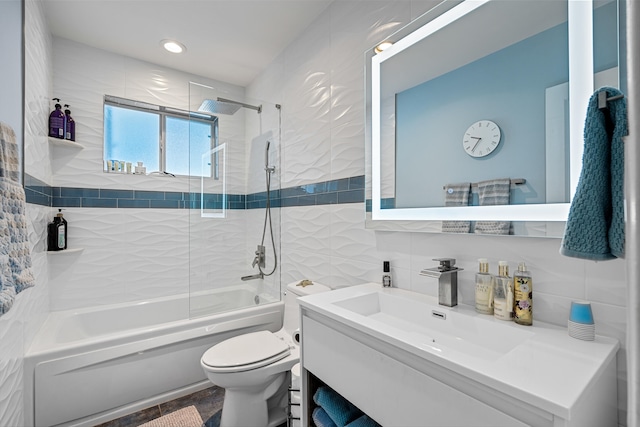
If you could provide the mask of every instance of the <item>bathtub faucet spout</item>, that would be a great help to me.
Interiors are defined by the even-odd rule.
[[[264,274],[263,273],[259,273],[254,275],[242,276],[240,280],[245,281],[257,279],[262,279],[264,278]]]

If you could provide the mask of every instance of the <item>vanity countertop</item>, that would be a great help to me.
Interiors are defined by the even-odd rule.
[[[533,326],[524,326],[477,313],[472,306],[460,305],[452,308],[438,305],[437,298],[415,292],[394,288],[382,288],[380,284],[370,283],[303,297],[298,300],[303,310],[318,313],[389,345],[419,357],[424,360],[455,372],[489,387],[535,406],[565,419],[570,419],[573,406],[616,355],[619,345],[616,339],[596,335],[595,341],[582,341],[569,336],[566,328],[534,320]]]

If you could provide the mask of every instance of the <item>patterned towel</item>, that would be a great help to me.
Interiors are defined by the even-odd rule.
[[[606,90],[608,97],[623,95],[620,91],[614,88],[605,87],[596,91],[592,96],[588,105],[584,131],[584,141],[583,164],[577,189],[571,204],[560,251],[565,256],[594,260],[606,260],[624,257],[625,234],[624,217],[624,149],[622,137],[628,134],[627,123],[626,100],[622,98],[607,102],[607,109],[601,111],[598,107],[598,93]],[[612,127],[606,126],[608,121]]]
[[[445,187],[445,207],[462,206],[468,206],[471,187],[471,183],[465,182],[466,183],[447,184]],[[469,233],[470,229],[470,221],[442,221],[442,232],[447,233]]]
[[[479,206],[498,205],[508,205],[510,202],[510,188],[511,182],[509,178],[503,178],[479,182],[478,186]],[[510,230],[510,221],[477,221],[474,232],[480,234],[508,235]]]
[[[14,131],[6,124],[0,123],[0,315],[6,313],[11,307],[17,294],[29,287],[34,286],[35,282],[31,267],[31,255],[27,229],[25,193],[23,187],[18,181],[19,172],[17,150]]]

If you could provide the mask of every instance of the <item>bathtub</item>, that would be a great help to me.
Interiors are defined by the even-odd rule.
[[[158,298],[146,301],[101,306],[85,309],[51,312],[25,356],[25,421],[27,425],[44,426],[62,425],[71,426],[92,426],[144,408],[210,386],[199,361],[203,353],[214,344],[241,333],[260,330],[276,331],[282,327],[283,303],[266,294],[258,295],[248,284],[231,288],[218,290],[189,299],[189,294]],[[217,314],[189,318],[189,314],[200,313],[210,304],[216,304]],[[236,309],[240,305],[247,308]]]

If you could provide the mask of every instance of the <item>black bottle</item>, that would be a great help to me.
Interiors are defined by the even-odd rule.
[[[48,224],[48,251],[58,251],[63,250],[67,248],[67,221],[63,218],[63,214],[61,213],[61,209],[59,209],[59,213],[55,216],[52,222]]]

